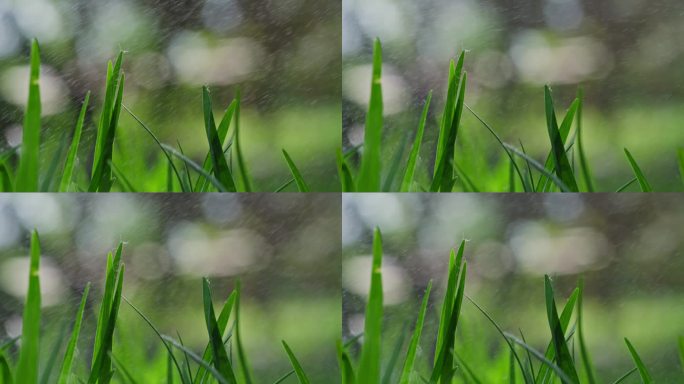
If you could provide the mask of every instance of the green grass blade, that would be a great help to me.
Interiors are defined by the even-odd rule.
[[[571,191],[558,176],[546,170],[543,165],[542,165],[534,159],[529,156],[528,155],[509,144],[504,142],[503,145],[511,155],[515,155],[525,160],[530,165],[538,171],[543,174],[552,182],[563,192],[569,192]],[[539,185],[536,186],[539,188]]]
[[[382,377],[380,383],[383,384],[393,384],[395,383],[392,379],[394,375],[394,371],[402,351],[408,329],[408,323],[404,323],[402,327],[398,336],[396,337],[388,359],[386,358],[387,362],[382,370]]]
[[[579,294],[579,290],[577,287],[572,293],[568,299],[560,315],[559,320],[561,330],[564,334],[570,322],[575,305],[577,302]],[[548,345],[545,353],[545,357],[550,360],[554,360],[555,356],[554,340],[552,339]],[[542,383],[545,377],[550,373],[547,366],[543,366],[539,368],[539,373],[537,377],[536,383]]]
[[[653,383],[653,379],[647,369],[638,353],[629,340],[625,337],[625,342],[634,361],[640,375],[642,383],[647,384]]]
[[[115,180],[119,182],[124,193],[125,192],[130,192],[134,193],[137,192],[135,188],[120,169],[112,162],[110,160],[110,166]]]
[[[282,149],[282,152],[289,168],[294,178],[299,191],[300,192],[310,192],[310,189],[293,161],[285,149]]]
[[[286,342],[283,339],[282,343],[285,350],[288,356],[293,368],[300,383],[301,384],[309,384],[310,382],[300,363]]]
[[[563,147],[567,143],[567,139],[570,132],[571,127],[580,105],[580,100],[575,99],[567,111],[565,116],[558,129]],[[553,149],[552,149],[547,156],[545,163],[545,170],[552,172],[555,170],[554,156]],[[542,192],[544,187],[548,185],[548,179],[543,173],[539,179],[537,185],[537,192]],[[568,151],[566,148],[566,157]],[[550,103],[553,103],[552,99]]]
[[[110,382],[112,375],[112,368],[111,355],[113,344],[113,336],[121,301],[124,277],[125,269],[125,265],[121,264],[118,270],[115,289],[112,294],[111,308],[108,312],[108,317],[105,322],[102,334],[102,339],[99,345],[99,349],[95,351],[95,356],[93,367],[88,382],[90,384],[96,383],[101,384],[106,384]]]
[[[382,169],[381,160],[381,145],[383,122],[383,106],[381,77],[382,71],[382,49],[380,41],[376,39],[374,44],[372,80],[369,103],[365,127],[363,153],[361,160],[361,167],[358,180],[357,190],[361,192],[376,192],[380,190],[381,176]]]
[[[233,177],[224,155],[221,143],[219,139],[214,120],[211,100],[208,88],[205,86],[203,89],[203,104],[205,127],[207,138],[209,143],[211,159],[215,176],[226,187],[229,192],[235,192],[236,188]]]
[[[425,292],[419,312],[415,327],[412,336],[404,363],[401,377],[400,378],[400,384],[409,384],[411,376],[414,370],[415,359],[422,332],[428,303],[432,286],[432,281],[430,281]]]
[[[652,192],[652,188],[635,160],[629,151],[625,147],[624,149],[625,154],[631,166],[639,184],[642,192]]]
[[[31,235],[29,281],[28,290],[23,313],[21,345],[18,364],[16,370],[16,379],[18,383],[33,384],[37,383],[38,379],[40,332],[40,318],[41,298],[39,273],[41,248],[37,231],[34,230]]]
[[[578,334],[579,345],[581,357],[584,367],[584,369],[588,384],[594,384],[596,383],[593,365],[592,365],[590,356],[584,339],[583,318],[583,299],[584,281],[581,277],[578,286],[577,320]]]
[[[240,365],[243,377],[246,384],[250,384],[253,382],[251,373],[251,369],[242,342],[240,305],[242,288],[240,280],[237,280],[235,289],[236,293],[235,306],[235,337],[238,361]]]
[[[137,381],[133,377],[129,370],[124,366],[122,362],[117,359],[111,352],[110,357],[114,366],[117,371],[121,373],[120,377],[121,377],[124,384],[137,384]]]
[[[245,163],[240,143],[240,116],[241,94],[238,88],[236,97],[237,103],[235,111],[235,152],[237,160],[238,168],[240,172],[242,182],[242,186],[245,192],[252,192],[252,185],[249,173]]]
[[[453,60],[450,61],[447,91],[444,107],[441,120],[433,172],[433,177],[437,176],[438,167],[443,155],[448,145],[447,140],[449,133],[448,131],[451,125],[453,118],[456,100],[457,90],[461,80],[460,78],[462,73],[465,55],[463,50],[456,65]]]
[[[109,317],[109,312],[112,305],[114,292],[116,281],[116,277],[120,267],[123,247],[123,243],[120,241],[113,257],[111,253],[108,254],[106,268],[104,292],[99,312],[94,345],[94,351],[99,350],[100,345],[104,338],[103,331],[104,333],[105,323]]]
[[[217,178],[212,175],[208,173],[200,166],[191,159],[181,153],[174,148],[164,143],[160,143],[160,146],[167,155],[176,157],[182,161],[191,168],[197,172],[216,188],[221,192],[229,192],[226,186],[223,185]]]
[[[432,91],[430,91],[427,96],[421,117],[411,150],[406,168],[403,177],[400,192],[409,192],[414,179],[415,169],[422,142],[428,113],[432,96]]]
[[[557,123],[553,101],[549,87],[545,85],[545,107],[548,132],[553,154],[552,156],[556,174],[561,181],[573,192],[578,192],[578,187],[573,172],[566,154],[563,140]]]
[[[545,277],[545,297],[548,321],[551,332],[555,353],[555,359],[558,365],[570,380],[571,383],[578,383],[579,379],[564,334],[563,328],[557,312],[554,296],[553,288],[550,279],[547,274]]]
[[[340,178],[341,184],[342,192],[355,192],[355,183],[352,176],[349,166],[343,156],[342,157],[341,149],[338,149],[336,155],[337,153],[337,161],[338,177]]]
[[[621,186],[616,190],[616,193],[619,193],[624,191],[625,190],[634,183],[637,182],[637,178],[635,177]]]
[[[37,40],[33,39],[31,45],[29,92],[27,106],[24,118],[23,132],[21,148],[21,155],[18,168],[16,183],[16,191],[21,192],[38,192],[39,166],[40,139],[41,119],[41,102],[39,81],[40,79],[40,50]],[[17,377],[19,381],[20,376],[18,372]]]
[[[74,355],[76,348],[80,332],[85,307],[90,288],[90,282],[85,287],[77,313],[69,342],[63,360],[58,381],[58,384],[68,384],[69,376],[70,378],[72,368]]]
[[[224,346],[222,336],[215,316],[208,279],[204,278],[203,281],[203,292],[204,314],[212,351],[214,366],[219,373],[228,380],[229,383],[236,383],[237,381],[230,361]]]
[[[336,345],[337,356],[341,377],[341,384],[355,384],[355,375],[353,366],[350,357],[343,344],[341,340],[337,340]]]
[[[549,360],[541,353],[524,342],[513,335],[508,333],[504,333],[507,339],[520,346],[530,353],[543,364],[547,366],[560,378],[562,382],[567,383],[577,384],[578,382],[570,378],[560,367]]]
[[[232,313],[236,300],[237,295],[237,291],[233,291],[229,296],[222,308],[217,321],[219,333],[223,335],[225,331],[231,313]],[[211,344],[209,343],[205,349],[202,359],[207,362],[211,362],[213,358]],[[197,384],[200,383],[200,378],[205,375],[205,370],[201,365],[196,373],[195,378],[192,382]]]
[[[578,149],[579,161],[584,181],[588,192],[594,192],[594,184],[592,178],[592,174],[585,153],[583,142],[583,118],[584,92],[582,87],[579,87],[577,94],[577,99],[579,103],[577,110],[577,117],[576,122]]]
[[[229,149],[234,140],[235,132],[227,144],[225,143],[227,134],[232,120],[236,110],[238,101],[234,99],[227,108],[217,128],[219,139],[225,149]],[[208,183],[207,178],[199,177],[195,186],[194,191],[205,191]],[[211,173],[212,169],[211,154],[208,150],[202,167],[207,173]]]
[[[103,104],[103,109],[100,118],[96,140],[96,144],[94,152],[94,160],[99,159],[104,149],[108,126],[108,122],[110,121],[114,103],[115,95],[120,77],[124,51],[120,51],[113,67],[111,62],[108,62],[105,86],[105,98]],[[93,175],[96,169],[97,168],[93,168]]]
[[[13,177],[11,171],[7,166],[7,164],[2,163],[0,166],[0,190],[3,192],[13,192],[14,188]]]
[[[190,358],[205,369],[214,376],[217,381],[222,384],[232,384],[236,381],[229,381],[219,372],[210,364],[205,361],[199,356],[191,350],[184,346],[174,339],[170,337],[165,335],[161,335],[162,341],[163,339],[165,346],[167,342],[172,346],[178,349],[184,353]]]
[[[61,192],[68,192],[72,179],[76,156],[77,154],[86,113],[89,102],[90,92],[88,92],[85,98],[73,133],[72,140],[67,156],[61,178],[59,190]]]
[[[373,239],[373,251],[370,290],[365,314],[364,333],[364,339],[361,354],[361,358],[358,370],[357,382],[362,383],[380,383],[381,345],[383,306],[382,267],[382,236],[379,228],[375,228]]]
[[[684,336],[680,336],[678,339],[678,347],[680,362],[683,371],[684,369]]]
[[[401,135],[402,136],[401,141],[394,154],[392,157],[388,171],[384,181],[382,184],[381,192],[388,192],[392,191],[395,180],[401,166],[402,160],[403,159],[405,150],[408,144],[409,138],[410,133],[408,131]]]
[[[621,383],[625,380],[631,375],[638,370],[637,369],[636,367],[635,367],[614,381],[612,384],[617,384]]]
[[[14,381],[10,365],[4,353],[0,350],[0,382],[7,384],[13,384]]]
[[[436,342],[435,353],[438,353],[442,348],[441,346],[444,340],[446,334],[456,295],[456,287],[458,283],[458,276],[462,262],[465,244],[465,239],[460,245],[456,253],[452,248],[450,255],[448,270],[447,286],[444,299],[441,310],[438,334]]]

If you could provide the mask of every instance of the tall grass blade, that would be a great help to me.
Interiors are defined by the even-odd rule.
[[[236,101],[237,101],[235,111],[235,152],[237,160],[238,168],[239,168],[242,182],[242,185],[245,192],[252,192],[252,185],[247,167],[243,157],[243,154],[241,149],[240,134],[240,126],[241,94],[239,89],[237,90]]]
[[[112,161],[114,140],[120,114],[125,81],[125,76],[122,72],[120,75],[114,73],[118,80],[116,81],[112,80],[116,87],[115,98],[111,107],[111,115],[107,115],[108,119],[103,121],[104,125],[102,132],[102,138],[99,149],[99,157],[95,158],[95,164],[93,176],[89,188],[89,192],[107,192],[111,189],[112,175],[110,162]],[[116,62],[120,67],[119,58]]]
[[[229,318],[233,310],[236,301],[237,295],[237,291],[233,291],[229,296],[222,308],[217,321],[218,329],[220,334],[223,335],[225,331]],[[211,343],[209,343],[206,348],[202,356],[202,359],[207,362],[211,362],[213,358]],[[206,372],[204,368],[200,366],[197,371],[193,383],[200,383],[200,378],[204,377]]]
[[[342,154],[340,149],[338,149],[336,154],[337,156],[337,162],[338,176],[340,180],[342,192],[355,192],[355,183],[352,176],[350,168]]]
[[[16,370],[16,379],[18,383],[27,384],[35,384],[38,380],[39,356],[40,318],[41,298],[39,273],[41,249],[40,242],[37,231],[35,230],[31,234],[29,281],[27,294],[23,313],[21,345],[18,364]]]
[[[108,312],[108,316],[104,324],[103,330],[101,334],[102,339],[99,345],[99,349],[95,351],[95,357],[92,370],[88,382],[90,384],[98,383],[99,384],[108,384],[113,376],[111,356],[113,344],[113,335],[120,306],[121,301],[125,267],[126,266],[120,263],[117,273],[115,289],[111,295],[111,306]]]
[[[415,169],[422,142],[428,113],[432,96],[432,91],[430,91],[425,102],[421,117],[411,150],[400,188],[400,192],[409,192],[414,179]]]
[[[381,380],[380,384],[392,384],[396,383],[391,379],[393,378],[395,369],[403,348],[408,328],[408,323],[404,323],[400,331],[399,335],[395,339],[389,358],[388,357],[387,362],[382,370],[383,371]]]
[[[40,50],[37,40],[33,39],[31,45],[29,92],[27,106],[24,118],[23,132],[21,148],[21,155],[19,161],[16,183],[16,191],[21,192],[38,192],[39,166],[40,138],[41,120],[41,102],[39,81],[40,75]],[[21,377],[17,372],[17,381]]]
[[[582,360],[587,381],[590,384],[594,384],[596,383],[593,365],[592,365],[590,356],[584,339],[583,316],[583,301],[584,279],[580,277],[578,288],[577,318],[578,338],[581,358]]]
[[[448,145],[447,140],[449,133],[448,131],[453,120],[455,106],[458,87],[461,81],[460,77],[463,70],[463,66],[465,55],[463,51],[458,59],[458,63],[455,65],[453,60],[450,61],[447,91],[444,107],[440,124],[440,129],[437,144],[435,162],[433,172],[433,177],[436,177],[440,162],[445,151]]]
[[[381,161],[381,143],[383,123],[382,74],[382,49],[380,41],[376,39],[374,45],[372,79],[369,103],[365,127],[363,153],[361,160],[361,167],[358,179],[357,190],[361,192],[375,192],[380,190],[381,174],[382,170]]]
[[[549,367],[561,380],[564,383],[578,384],[579,383],[570,378],[560,367],[549,360],[541,353],[524,342],[513,335],[508,333],[505,333],[506,338],[510,340],[514,343],[520,346],[530,353],[543,364]]]
[[[625,154],[631,166],[639,184],[642,192],[652,192],[652,188],[635,160],[629,151],[625,147],[624,149]]]
[[[291,349],[285,341],[282,341],[283,346],[289,358],[298,379],[300,384],[309,384],[310,382],[300,363],[294,354]]]
[[[590,169],[589,164],[586,158],[583,142],[583,116],[584,94],[583,88],[579,86],[577,94],[577,99],[579,103],[577,110],[577,119],[576,119],[578,151],[580,166],[585,184],[588,192],[594,192],[594,184],[592,178],[592,173]]]
[[[232,384],[236,381],[230,381],[226,378],[219,372],[210,364],[205,361],[199,356],[191,350],[184,346],[174,339],[166,335],[161,335],[162,341],[163,339],[165,346],[167,342],[172,346],[178,349],[184,353],[214,376],[217,381],[222,384]]]
[[[0,190],[4,192],[13,192],[14,188],[13,177],[11,171],[7,166],[7,164],[2,163],[0,166]]]
[[[400,143],[397,149],[392,158],[387,174],[384,181],[382,185],[382,192],[391,192],[398,172],[401,167],[401,163],[404,156],[404,151],[408,144],[410,134],[407,130],[403,135]]]
[[[74,356],[80,332],[85,307],[90,288],[90,282],[85,287],[77,313],[71,335],[63,360],[58,381],[58,384],[68,384],[69,378],[71,374]]]
[[[373,249],[370,290],[365,314],[364,333],[364,339],[361,354],[361,358],[358,370],[357,382],[362,383],[380,383],[381,343],[383,306],[382,265],[382,236],[380,230],[376,227],[374,231],[373,242]]]
[[[547,274],[545,277],[545,295],[548,321],[552,336],[555,353],[555,360],[564,373],[571,379],[571,383],[578,383],[579,379],[566,341],[562,325],[558,316],[554,296],[553,288],[550,279]]]
[[[453,108],[451,120],[444,122],[448,125],[445,134],[443,144],[443,149],[437,166],[437,170],[430,189],[434,192],[440,191],[443,192],[451,192],[454,182],[454,161],[456,141],[465,100],[465,93],[467,78],[467,73],[463,72],[463,74],[455,77],[460,79],[455,104]],[[463,52],[458,63],[462,63]]]
[[[634,361],[639,373],[642,383],[647,384],[653,383],[652,377],[648,371],[641,358],[629,340],[625,337],[625,342]]]
[[[73,133],[72,140],[67,156],[62,174],[62,177],[60,183],[59,192],[68,192],[71,182],[77,153],[85,118],[86,112],[89,104],[90,92],[87,92]]]
[[[428,303],[432,286],[432,281],[430,281],[425,292],[412,336],[407,353],[399,383],[402,384],[409,384],[414,368],[415,359],[422,332]]]
[[[160,143],[160,146],[165,153],[169,156],[173,156],[181,160],[188,166],[194,170],[203,177],[216,188],[219,192],[228,192],[228,189],[217,179],[212,175],[208,173],[200,166],[191,159],[186,156],[178,151],[174,148],[166,144]],[[178,175],[181,181],[183,178]],[[172,164],[171,159],[170,162],[169,164]]]
[[[237,280],[235,288],[236,293],[235,306],[235,337],[238,361],[240,365],[243,378],[246,384],[250,384],[253,382],[251,373],[251,369],[242,342],[240,305],[242,288],[240,280]]]
[[[219,181],[226,187],[229,192],[235,192],[236,188],[232,174],[229,168],[224,155],[221,143],[219,139],[214,120],[211,100],[208,88],[205,86],[203,89],[203,103],[205,126],[207,138],[209,143],[211,160],[212,162],[214,174]]]
[[[438,332],[435,349],[436,353],[440,352],[446,335],[450,318],[456,295],[456,289],[458,282],[458,277],[463,257],[465,243],[465,239],[460,245],[457,252],[451,249],[448,270],[447,286],[444,299],[441,310]]]
[[[350,357],[343,344],[341,340],[337,340],[336,345],[338,364],[340,369],[341,379],[341,384],[354,384],[356,381],[354,370]]]
[[[0,382],[7,384],[13,384],[14,381],[10,365],[4,353],[0,350]]]
[[[553,155],[552,156],[556,174],[561,181],[573,192],[578,192],[578,187],[573,172],[566,154],[563,139],[557,123],[553,101],[549,87],[545,85],[545,106],[548,132],[551,144]],[[537,183],[538,186],[543,183]]]
[[[291,173],[293,176],[299,191],[300,192],[308,192],[311,190],[303,178],[301,174],[289,155],[283,148],[282,152],[289,168]]]
[[[213,359],[213,364],[217,371],[231,383],[237,383],[236,377],[224,346],[221,333],[215,316],[208,279],[204,278],[203,281],[203,292],[204,314],[212,351]]]
[[[580,103],[579,100],[575,99],[567,111],[565,116],[558,129],[562,143],[565,146],[575,116],[579,108]],[[545,170],[552,172],[555,170],[554,156],[553,149],[552,149],[547,156],[545,163]],[[544,187],[548,186],[548,179],[543,173],[539,179],[537,185],[537,191],[540,192],[545,191]],[[565,150],[566,156],[570,147],[568,144],[568,148]]]
[[[559,319],[561,330],[564,334],[570,322],[579,294],[579,290],[577,287],[569,297],[561,313]],[[543,383],[548,374],[550,373],[547,366],[540,366],[539,373],[535,382],[538,383]],[[549,343],[546,350],[545,355],[546,359],[553,360],[555,357],[555,350],[553,338]]]

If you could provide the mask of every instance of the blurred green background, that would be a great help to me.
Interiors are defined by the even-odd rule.
[[[273,382],[292,368],[280,342],[286,340],[315,382],[329,382],[337,377],[334,342],[340,337],[341,321],[340,272],[340,197],[332,194],[301,195],[297,194],[111,194],[104,196],[81,194],[14,194],[0,196],[0,341],[19,334],[28,270],[28,229],[37,228],[42,241],[41,281],[43,296],[43,327],[45,335],[41,342],[42,363],[46,362],[61,331],[70,329],[84,285],[89,281],[93,283],[80,340],[76,372],[84,372],[84,362],[89,363],[107,253],[121,240],[125,241],[123,257],[127,267],[123,294],[159,327],[162,333],[175,337],[178,330],[186,344],[199,354],[208,341],[203,314],[201,276],[210,277],[215,305],[221,305],[229,295],[237,279],[242,281],[243,297],[241,301],[243,342],[258,382]],[[165,377],[166,353],[151,328],[126,304],[122,303],[114,343],[114,353],[141,383],[159,382]],[[294,375],[285,382],[296,382]]]
[[[516,1],[494,0],[343,0],[343,143],[348,148],[363,141],[364,112],[370,87],[370,65],[373,39],[378,36],[383,43],[384,59],[383,78],[387,140],[392,147],[385,154],[388,162],[405,134],[416,130],[424,101],[430,88],[435,92],[425,139],[423,167],[432,162],[447,80],[449,60],[463,49],[468,50],[465,65],[468,75],[466,102],[508,142],[517,145],[519,138],[535,158],[543,160],[549,148],[544,112],[543,85],[550,84],[553,88],[558,114],[570,105],[579,85],[585,89],[584,144],[600,191],[614,191],[633,176],[622,149],[628,147],[658,191],[681,190],[681,180],[677,170],[676,150],[684,146],[684,50],[683,3],[678,0],[522,0]],[[465,112],[459,138],[475,146],[476,160],[492,167],[505,156],[493,137],[469,112]]]
[[[684,240],[681,235],[684,218],[684,199],[679,194],[551,194],[541,195],[495,194],[453,194],[443,195],[411,194],[344,194],[342,206],[344,333],[348,338],[362,331],[365,300],[369,287],[372,228],[377,225],[382,229],[384,241],[383,278],[385,297],[386,360],[406,326],[413,328],[421,299],[430,278],[434,281],[427,327],[423,334],[423,356],[431,355],[436,333],[436,324],[443,295],[450,249],[467,238],[464,256],[468,263],[466,293],[485,309],[506,331],[516,334],[521,328],[529,343],[542,351],[550,338],[544,300],[544,273],[554,278],[558,307],[563,305],[582,275],[585,279],[584,319],[585,339],[602,382],[611,382],[634,366],[623,339],[628,336],[640,353],[656,382],[670,383],[681,382],[683,373],[677,354],[677,336],[684,336]],[[508,378],[491,376],[493,364],[501,364],[506,375],[509,353],[501,354],[504,342],[491,324],[472,304],[464,300],[456,350],[485,382],[504,382]],[[628,382],[640,382],[636,374]],[[423,365],[427,358],[419,357]]]
[[[85,93],[90,90],[94,93],[82,143],[81,161],[90,164],[106,75],[106,61],[114,58],[120,49],[125,50],[124,69],[127,75],[124,104],[150,126],[163,142],[176,146],[177,140],[194,160],[202,161],[208,148],[204,131],[201,102],[201,85],[211,86],[216,115],[223,112],[240,86],[243,97],[242,141],[246,159],[259,191],[272,191],[291,178],[280,149],[287,149],[314,191],[340,190],[335,176],[334,153],[339,144],[341,128],[340,85],[340,2],[335,0],[114,0],[0,0],[0,149],[18,145],[21,140],[21,125],[28,87],[28,39],[35,36],[41,44],[43,65],[41,80],[45,139],[43,162],[48,163],[58,144],[71,135]],[[155,167],[163,155],[148,135],[127,113],[122,112],[115,161],[135,185],[144,185],[150,172],[165,172],[165,167]]]

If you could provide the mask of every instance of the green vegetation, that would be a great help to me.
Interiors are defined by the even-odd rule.
[[[114,190],[130,192],[206,192],[210,191],[233,192],[250,192],[255,188],[241,149],[240,114],[241,101],[239,91],[224,113],[218,125],[215,120],[210,91],[206,86],[202,92],[205,132],[209,149],[204,161],[201,165],[184,154],[179,142],[176,147],[162,143],[151,128],[133,113],[123,102],[125,75],[122,69],[124,52],[120,52],[114,63],[108,63],[104,97],[94,147],[89,151],[92,155],[92,167],[87,170],[88,159],[78,159],[83,129],[90,123],[87,114],[91,94],[87,94],[71,137],[71,143],[65,156],[63,152],[66,141],[48,162],[41,158],[41,109],[39,80],[40,68],[40,52],[38,44],[34,39],[31,49],[31,65],[28,101],[24,119],[22,144],[19,151],[13,148],[0,153],[0,191],[7,192],[69,191],[80,192],[108,192]],[[131,184],[132,177],[127,177],[116,164],[114,155],[117,150],[117,131],[122,111],[129,113],[151,137],[155,141],[165,160],[168,173],[151,172],[146,169],[136,169],[137,174],[151,174],[145,185]],[[279,191],[286,189],[291,184],[295,184],[300,191],[308,191],[308,186],[288,153],[283,151],[284,163],[291,172],[290,178],[284,177]],[[238,166],[233,167],[233,157]]]
[[[165,335],[137,308],[123,296],[123,287],[125,266],[122,262],[123,243],[119,244],[115,252],[108,255],[103,293],[98,314],[90,363],[86,359],[87,351],[78,351],[78,343],[91,284],[86,285],[71,330],[71,335],[61,360],[59,372],[55,370],[55,362],[59,365],[58,353],[61,346],[51,355],[52,362],[38,360],[41,346],[41,301],[39,271],[40,255],[40,245],[38,234],[34,231],[31,240],[29,286],[24,309],[22,333],[20,338],[0,342],[0,384],[32,384],[53,382],[98,384],[115,383],[131,384],[145,382],[135,377],[145,374],[150,377],[142,362],[136,366],[124,366],[114,352],[114,344],[121,340],[115,333],[122,301],[126,302],[156,334],[168,357],[167,371],[159,372],[156,382],[191,384],[206,383],[237,384],[253,382],[247,358],[241,346],[239,307],[240,289],[238,283],[225,302],[216,317],[209,280],[203,279],[203,302],[208,341],[203,354],[199,355],[184,345],[180,335],[176,338]],[[296,377],[301,384],[309,383],[303,368],[290,347],[283,340],[283,346],[294,370],[285,373],[276,383],[282,382],[291,376]],[[232,350],[237,350],[235,362]],[[137,343],[142,350],[148,347]],[[233,326],[228,327],[231,317]],[[14,350],[18,350],[18,359],[15,355]]]
[[[463,69],[465,52],[461,53],[457,61],[450,63],[446,95],[438,126],[439,132],[436,148],[430,151],[430,158],[422,161],[419,156],[425,130],[430,128],[430,108],[432,93],[428,94],[413,142],[409,149],[407,139],[389,154],[389,145],[383,145],[382,56],[380,41],[376,40],[374,46],[371,90],[366,119],[363,145],[352,148],[338,157],[338,169],[343,191],[393,191],[450,192],[455,191],[478,192],[550,192],[554,191],[569,192],[622,191],[637,181],[642,192],[653,191],[646,175],[628,150],[624,149],[627,160],[633,171],[635,177],[621,186],[605,187],[596,186],[588,160],[585,154],[582,131],[583,92],[579,90],[576,97],[559,122],[551,90],[547,85],[544,90],[545,118],[550,149],[543,163],[527,154],[521,140],[519,146],[504,142],[496,131],[465,103],[467,74]],[[502,172],[499,168],[483,158],[483,154],[461,143],[462,139],[459,135],[465,108],[485,127],[499,144],[509,172]],[[475,165],[472,159],[479,159],[492,167],[488,171]],[[403,170],[403,176],[397,177],[398,170]],[[679,159],[681,170],[682,157],[680,152]],[[384,164],[381,159],[392,159]],[[430,165],[425,162],[434,159]],[[496,191],[492,186],[500,186]]]
[[[357,371],[351,357],[356,338],[338,346],[338,357],[343,375],[343,383],[393,383],[449,383],[458,382],[471,383],[502,382],[535,384],[544,383],[592,383],[605,382],[620,383],[637,372],[643,383],[652,383],[653,379],[633,345],[626,338],[627,350],[636,366],[618,378],[598,380],[584,340],[582,321],[582,305],[583,285],[582,280],[569,297],[560,313],[551,279],[546,275],[544,282],[546,314],[548,322],[549,340],[545,351],[539,351],[526,342],[521,329],[520,336],[504,331],[488,312],[465,294],[465,282],[467,274],[467,263],[463,257],[465,242],[461,243],[457,251],[452,251],[449,261],[448,276],[443,300],[439,314],[436,338],[423,338],[423,328],[431,315],[427,309],[432,287],[431,281],[427,286],[415,323],[408,346],[404,346],[403,340],[399,341],[387,355],[381,350],[383,330],[383,295],[381,283],[382,241],[380,231],[376,229],[373,242],[373,265],[371,273],[371,284],[365,315],[365,327]],[[486,322],[469,323],[470,328],[459,330],[458,325],[461,317],[464,297],[481,313]],[[500,337],[500,341],[483,339],[479,329],[487,322],[491,323]],[[394,357],[403,353],[405,357],[401,367]],[[478,371],[474,366],[487,367],[484,371]],[[499,349],[493,354],[492,346],[497,344]],[[679,345],[682,357],[684,353],[680,338]],[[473,351],[488,350],[484,355]],[[473,337],[467,337],[466,332],[474,333]],[[426,345],[433,340],[435,345]]]

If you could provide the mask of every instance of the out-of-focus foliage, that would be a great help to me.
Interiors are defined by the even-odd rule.
[[[27,96],[29,39],[35,37],[41,42],[43,66],[41,75],[44,147],[41,162],[47,164],[64,139],[71,134],[83,99],[88,89],[94,93],[91,106],[102,105],[106,60],[114,58],[120,49],[127,51],[123,69],[127,76],[124,103],[154,130],[162,141],[171,144],[182,143],[185,153],[197,161],[202,161],[208,147],[202,135],[201,85],[210,85],[217,109],[226,107],[239,87],[242,91],[243,107],[242,137],[246,161],[260,190],[275,190],[289,174],[280,149],[286,148],[314,190],[336,190],[334,156],[340,135],[340,3],[332,0],[251,1],[243,0],[160,1],[138,0],[93,1],[85,0],[36,0],[20,1],[0,0],[0,146],[3,150],[21,143],[21,123]],[[166,167],[154,167],[163,157],[154,143],[129,114],[122,112],[117,138],[118,142],[114,157],[123,174],[160,172]],[[91,149],[100,112],[98,107],[90,107],[83,130],[82,147]],[[91,163],[92,154],[84,150],[79,156],[82,162]]]
[[[582,275],[585,280],[583,307],[584,337],[600,378],[615,378],[635,366],[622,340],[625,336],[638,347],[639,353],[657,381],[674,382],[681,379],[682,368],[677,357],[677,339],[683,332],[684,312],[679,304],[684,300],[684,279],[680,271],[684,266],[680,256],[684,245],[678,230],[684,221],[684,201],[676,195],[627,194],[623,195],[588,195],[456,194],[442,195],[398,194],[392,195],[346,194],[343,199],[343,242],[344,332],[350,337],[362,331],[365,298],[368,294],[372,231],[376,225],[383,229],[383,277],[387,343],[383,345],[384,351],[392,351],[403,326],[413,324],[428,281],[434,279],[434,297],[443,297],[450,248],[457,247],[461,240],[467,239],[464,257],[468,264],[466,294],[487,310],[505,330],[518,335],[521,327],[528,342],[542,351],[549,339],[543,292],[543,274],[552,275],[558,297],[568,297]],[[495,330],[474,306],[465,302],[459,342],[481,344],[484,339],[501,342]],[[472,361],[489,361],[499,349],[483,348],[478,356],[470,356]],[[428,310],[437,313],[441,301],[436,298]],[[486,366],[470,366],[477,371],[487,372]],[[437,325],[425,323],[429,333]]]
[[[430,0],[417,2],[402,0],[345,0],[343,6],[343,136],[346,149],[363,142],[363,125],[369,91],[372,42],[378,36],[384,44],[383,86],[386,139],[395,147],[383,154],[389,162],[407,132],[415,131],[424,101],[430,88],[436,92],[425,133],[424,159],[433,164],[438,121],[445,95],[449,61],[463,49],[468,50],[465,66],[469,81],[466,102],[508,142],[517,144],[519,138],[536,159],[542,160],[548,150],[544,116],[543,84],[552,85],[557,105],[569,106],[580,84],[585,90],[583,138],[588,157],[597,165],[593,169],[597,184],[616,187],[633,177],[622,148],[628,147],[658,190],[681,190],[681,182],[677,172],[676,150],[684,145],[684,132],[679,128],[684,118],[684,50],[680,42],[684,35],[681,20],[682,4],[675,0],[592,1],[574,0],[511,1],[495,0]],[[465,112],[459,134],[462,145],[484,154],[478,161],[483,169],[506,169],[506,156],[486,130],[469,112]]]
[[[298,195],[174,194],[135,195],[131,194],[86,195],[22,194],[0,197],[0,341],[20,334],[22,308],[27,286],[29,230],[35,228],[40,232],[42,245],[41,272],[43,335],[41,339],[41,361],[45,361],[63,328],[70,327],[86,282],[93,281],[92,297],[100,298],[107,253],[124,239],[123,262],[127,265],[123,294],[164,333],[175,337],[178,329],[186,345],[200,354],[207,342],[202,300],[202,276],[208,276],[217,303],[224,301],[239,278],[242,282],[241,317],[242,340],[258,382],[271,382],[292,368],[280,342],[285,338],[305,367],[313,382],[326,382],[337,375],[334,347],[340,328],[339,254],[340,204],[338,196],[315,195],[300,199]],[[141,382],[150,382],[166,369],[166,356],[162,345],[154,333],[128,305],[121,303],[113,350],[126,367],[139,367],[143,361],[148,369],[137,369],[134,376]],[[75,369],[89,359],[97,307],[87,306],[80,345],[81,355]]]

